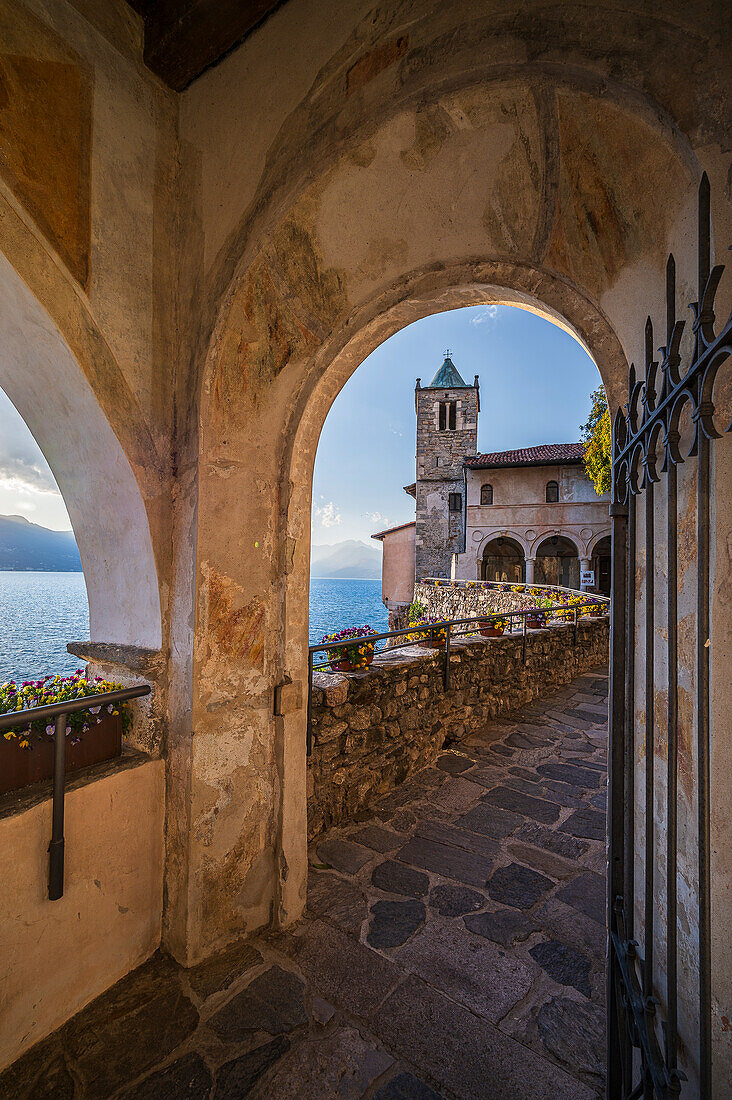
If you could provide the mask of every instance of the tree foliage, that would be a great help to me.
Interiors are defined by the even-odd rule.
[[[611,487],[611,427],[606,395],[604,388],[600,387],[591,394],[592,405],[588,422],[582,426],[582,441],[586,443],[584,462],[587,473],[599,495],[609,492]]]

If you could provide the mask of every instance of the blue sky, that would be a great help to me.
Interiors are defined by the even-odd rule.
[[[356,371],[334,402],[322,431],[316,459],[313,492],[312,543],[329,544],[352,538],[366,540],[376,531],[414,518],[414,502],[401,488],[415,480],[415,434],[414,389],[416,376],[427,386],[450,348],[455,365],[467,384],[480,375],[481,412],[479,416],[478,450],[497,451],[546,443],[574,442],[580,440],[580,426],[588,419],[591,392],[601,384],[597,367],[578,342],[563,330],[537,316],[510,306],[478,306],[432,315],[401,330],[375,350]]]
[[[480,375],[479,451],[490,451],[546,443],[577,441],[590,409],[589,394],[600,384],[595,363],[569,334],[531,313],[507,306],[479,306],[432,315],[400,331],[375,350],[356,371],[335,401],[325,423],[317,453],[314,482],[312,536],[314,544],[330,544],[353,538],[367,541],[372,532],[413,519],[414,503],[401,488],[414,480],[415,448],[414,386],[417,375],[428,385],[441,363],[447,348],[466,382]],[[33,437],[7,397],[0,390],[0,514],[18,514],[49,528],[70,529],[68,516],[50,470]]]

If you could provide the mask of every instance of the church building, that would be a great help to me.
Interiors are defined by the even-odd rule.
[[[477,435],[480,395],[478,375],[470,385],[464,381],[448,353],[430,384],[423,387],[418,377],[415,390],[416,434],[416,481],[404,488],[415,500],[415,520],[372,535],[383,544],[382,597],[389,610],[398,610],[411,602],[415,582],[431,578],[516,581],[554,585],[609,594],[610,576],[609,495],[598,495],[584,468],[582,443],[548,444],[500,452],[477,453]]]

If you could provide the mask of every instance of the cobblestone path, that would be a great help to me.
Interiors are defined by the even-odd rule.
[[[187,971],[160,955],[138,968],[0,1077],[0,1098],[130,1097],[163,1100],[250,1097],[260,1100],[560,1100],[601,1096],[604,1049],[606,670],[578,676],[571,685],[456,745],[373,808],[367,820],[321,835],[312,848],[308,917],[289,932],[262,936]]]

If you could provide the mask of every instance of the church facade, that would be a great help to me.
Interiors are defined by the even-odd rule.
[[[582,443],[550,444],[501,452],[477,453],[477,435],[480,395],[478,375],[468,386],[448,355],[428,387],[417,380],[415,391],[416,433],[416,480],[404,490],[415,498],[415,521],[373,535],[383,545],[382,598],[391,611],[409,604],[414,583],[431,577],[471,580],[504,580],[551,584],[609,594],[610,571],[609,497],[598,495],[585,470]]]

